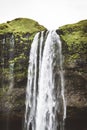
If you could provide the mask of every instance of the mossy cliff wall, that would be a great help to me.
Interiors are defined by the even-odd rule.
[[[25,96],[27,79],[27,73],[29,54],[30,49],[33,38],[36,33],[43,30],[46,30],[46,28],[40,25],[36,22],[30,19],[27,19],[19,18],[0,25],[0,117],[3,117],[3,113],[5,113],[5,118],[8,117],[9,113],[10,113],[12,118],[12,116],[23,117],[24,119],[25,100]],[[87,20],[85,20],[75,24],[67,25],[60,27],[57,31],[61,38],[62,42],[64,61],[64,67],[65,87],[65,91],[67,106],[67,119],[75,119],[82,118],[87,119]],[[14,88],[9,90],[9,86]],[[11,85],[11,80],[13,84],[13,86],[11,86]],[[12,77],[13,79],[10,78]]]
[[[82,129],[87,129],[86,121],[87,119],[87,20],[84,20],[79,22],[78,23],[67,25],[60,27],[57,31],[60,36],[62,40],[63,53],[64,59],[64,67],[65,73],[64,71],[65,83],[65,91],[67,106],[67,119],[69,124],[68,126],[71,126],[73,127],[67,128],[71,130],[75,129],[74,127],[76,123],[77,124],[77,126],[76,130],[79,129],[84,130]],[[75,123],[75,124],[72,126],[72,125],[69,123],[74,121]]]
[[[17,112],[21,117],[21,112],[24,112],[25,106],[25,96],[27,80],[27,75],[28,65],[29,55],[31,44],[35,34],[40,31],[45,30],[47,29],[36,22],[30,19],[23,18],[19,18],[17,19],[16,19],[0,25],[0,115],[3,111],[3,113],[7,112],[11,112],[13,114],[17,115]]]

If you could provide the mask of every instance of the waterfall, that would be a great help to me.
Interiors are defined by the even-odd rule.
[[[14,85],[14,60],[13,62],[14,54],[14,36],[12,35],[10,39],[9,45],[10,43],[9,56],[9,61],[10,59],[9,64],[9,80],[10,80],[9,84],[9,88],[8,92],[11,92]]]
[[[14,46],[15,42],[14,35],[12,35],[8,37],[4,37],[1,42],[1,48],[2,46],[1,55],[1,60],[2,74],[2,83],[3,91],[7,89],[8,87],[8,92],[11,92],[12,89],[14,85],[14,57],[15,53],[14,55],[15,51],[14,53],[15,45]],[[8,94],[10,93],[6,93]]]
[[[36,36],[35,36],[31,47],[29,64],[28,73],[28,77],[26,93],[26,104],[25,123],[25,130],[64,130],[64,121],[66,117],[66,106],[64,94],[64,78],[63,73],[62,60],[61,43],[60,38],[55,31],[46,32],[48,31],[44,32],[41,32],[36,34]]]
[[[3,38],[1,42],[2,47],[1,54],[1,60],[2,66],[1,64],[2,71],[2,75],[1,73],[2,77],[2,80],[1,85],[4,91],[5,84],[4,86],[4,77],[3,73],[5,69],[5,62],[4,51],[2,50],[5,50],[5,38]]]

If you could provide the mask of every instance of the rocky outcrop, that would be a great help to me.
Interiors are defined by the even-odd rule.
[[[13,20],[3,24],[0,24],[0,117],[4,117],[4,116],[8,118],[8,113],[10,114],[11,118],[15,116],[16,117],[23,117],[24,119],[25,101],[25,96],[27,80],[27,74],[29,55],[30,49],[33,38],[36,33],[43,30],[46,30],[46,28],[40,25],[35,21],[30,19],[23,18],[20,18]]]
[[[67,106],[67,115],[66,124],[68,124],[66,128],[68,130],[75,130],[80,129],[78,130],[83,130],[87,129],[86,121],[87,119],[87,20],[85,20],[74,24],[67,25],[60,27],[57,31],[60,35],[62,40],[63,52],[64,58],[64,62],[65,86],[65,91]]]

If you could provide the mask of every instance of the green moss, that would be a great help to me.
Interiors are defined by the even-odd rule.
[[[10,74],[9,69],[10,68],[4,68],[3,72],[2,73],[5,80],[8,80],[9,76],[9,72]]]
[[[16,56],[13,60],[9,60],[9,64],[14,63],[16,63],[22,60],[25,60],[26,59],[26,55],[25,57],[24,53],[21,53],[17,58]]]
[[[0,24],[0,34],[6,33],[11,31],[10,30],[10,29],[8,24],[6,23],[2,23],[4,24]]]
[[[65,25],[59,28],[59,29],[63,30],[63,33],[70,33],[74,31],[76,32],[80,30],[84,32],[85,33],[87,33],[87,29],[86,31],[87,27],[87,20],[82,20],[84,21],[81,21],[77,23]]]
[[[26,34],[28,32],[31,34],[32,33],[44,30],[46,30],[46,28],[38,24],[39,23],[35,21],[30,19],[24,18],[17,18],[17,19],[10,21],[9,21],[6,23],[0,24],[0,34],[8,33],[12,33],[11,32],[17,35],[20,35],[24,33]]]
[[[19,71],[18,74],[16,71],[15,76],[16,81],[23,81],[21,80],[25,79],[26,75],[26,71],[24,72]]]
[[[6,85],[2,88],[0,88],[0,99],[3,98],[4,94],[5,96],[8,90],[9,90],[9,86],[6,86]]]
[[[3,89],[4,88],[0,88],[0,100],[2,98],[4,94]]]
[[[71,63],[76,62],[76,60],[80,58],[78,53],[76,53],[72,55],[69,55],[66,61],[70,62]]]
[[[62,32],[61,37],[62,35],[62,38],[66,41],[69,46],[72,44],[80,44],[82,42],[87,43],[87,30],[86,32],[87,28],[87,20],[85,20],[80,22],[79,22],[75,24],[66,25],[59,28]]]
[[[87,20],[85,20],[78,22],[78,23],[66,25],[59,28],[60,34],[60,35],[63,40],[67,45],[68,50],[67,54],[68,53],[67,59],[69,59],[66,61],[74,61],[75,58],[75,60],[77,59],[81,59],[85,61],[86,61],[87,55]]]
[[[29,38],[30,41],[32,42],[36,33],[35,32],[33,33],[32,34]]]

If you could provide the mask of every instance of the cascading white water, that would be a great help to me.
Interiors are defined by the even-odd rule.
[[[1,84],[3,85],[1,85],[3,89],[3,92],[5,87],[4,82],[4,75],[3,75],[5,68],[5,62],[4,51],[1,51],[1,55],[2,65],[2,83]],[[3,38],[2,41],[2,50],[5,50],[5,38]]]
[[[9,60],[10,58],[11,62],[9,62],[9,79],[10,79],[8,92],[11,92],[14,85],[14,72],[13,74],[14,68],[14,62],[12,62],[12,61],[14,57],[14,36],[12,35],[10,39],[10,47]]]
[[[63,130],[64,128],[64,120],[66,117],[66,106],[64,94],[64,81],[62,63],[61,43],[61,42],[59,37],[55,31],[51,31],[49,32],[45,32],[37,33],[33,41],[31,48],[30,54],[30,58],[28,72],[28,78],[26,96],[26,104],[25,123],[25,130]]]

